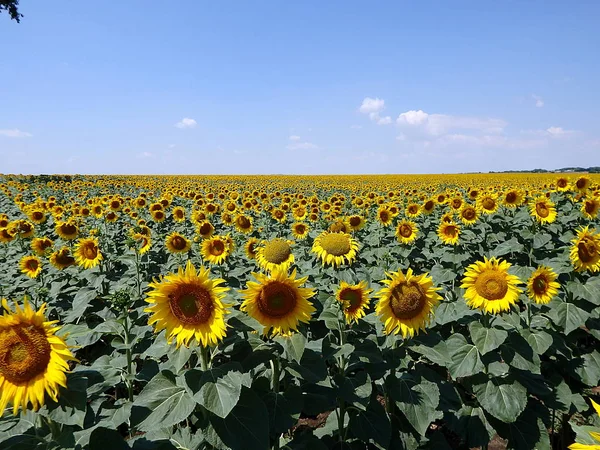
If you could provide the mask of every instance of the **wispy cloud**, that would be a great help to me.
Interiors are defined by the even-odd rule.
[[[32,137],[32,134],[27,132],[22,131],[18,129],[0,129],[0,136],[3,136],[13,138],[21,138]]]
[[[289,144],[286,148],[289,150],[305,150],[318,149],[319,147],[315,144],[308,142],[296,142],[298,143]]]
[[[180,129],[193,128],[197,127],[197,123],[195,119],[185,117],[181,121],[176,123],[175,126],[176,127]]]
[[[540,96],[533,94],[531,96],[534,101],[535,99],[535,106],[539,108],[545,107],[544,106],[544,100]]]
[[[463,116],[458,116],[443,114],[429,114],[421,110],[411,110],[400,114],[395,123],[407,130],[414,130],[434,136],[440,136],[458,130],[469,130],[482,133],[493,134],[502,133],[507,124],[506,122],[500,119]]]
[[[138,158],[145,159],[154,158],[155,156],[154,154],[150,152],[145,151],[137,154]]]
[[[290,137],[289,135],[289,140],[294,141],[299,141],[301,139],[300,136],[295,135],[291,135]]]

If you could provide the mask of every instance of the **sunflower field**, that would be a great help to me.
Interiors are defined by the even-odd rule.
[[[600,224],[600,175],[572,174],[488,174],[413,176],[0,176],[0,449],[242,449],[571,449],[600,448]]]

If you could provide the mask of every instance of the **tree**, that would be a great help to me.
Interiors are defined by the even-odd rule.
[[[9,16],[10,14],[11,19],[16,20],[20,24],[20,18],[24,16],[18,12],[18,6],[19,0],[0,0],[0,12],[7,9]]]

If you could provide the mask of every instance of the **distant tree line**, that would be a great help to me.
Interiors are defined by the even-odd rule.
[[[596,173],[600,173],[600,166],[594,166],[586,168],[582,167],[569,167],[552,170],[541,169],[523,170],[518,170],[496,171],[489,171],[489,173],[549,173],[572,172],[579,172]]]

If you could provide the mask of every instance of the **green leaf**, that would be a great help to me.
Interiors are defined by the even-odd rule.
[[[417,336],[409,341],[409,349],[418,353],[426,357],[432,362],[445,368],[451,361],[446,342],[444,341],[439,333],[430,332],[430,333]]]
[[[493,416],[506,423],[514,422],[517,418],[525,409],[527,402],[527,391],[519,382],[506,379],[493,378],[485,384],[475,385],[473,389],[478,401],[485,410]]]
[[[538,249],[543,247],[547,244],[552,241],[552,236],[548,234],[544,233],[538,233],[534,235],[533,242],[533,247],[534,249]]]
[[[430,424],[443,416],[443,412],[438,410],[440,395],[439,387],[434,383],[424,380],[419,383],[412,377],[404,374],[402,377],[398,378],[390,376],[386,379],[386,383],[390,391],[392,399],[394,400],[409,422],[421,436],[425,436]]]
[[[498,257],[506,255],[510,253],[518,253],[523,252],[524,246],[514,237],[509,240],[501,243],[491,250],[490,255],[492,257]]]
[[[284,433],[296,424],[301,412],[303,404],[303,397],[301,389],[295,385],[291,385],[282,393],[269,392],[264,399],[269,415],[269,421],[271,433],[276,434]]]
[[[87,392],[88,379],[80,374],[76,373],[68,376],[67,381],[67,389],[62,389],[58,398],[58,404],[52,401],[47,404],[47,413],[42,413],[56,422],[66,425],[76,425],[83,427],[87,406]]]
[[[557,307],[553,308],[550,315],[556,325],[565,329],[565,334],[567,335],[571,333],[571,332],[585,324],[586,320],[590,317],[589,313],[579,308],[574,303],[560,302]]]
[[[350,417],[349,427],[353,435],[365,443],[369,443],[370,440],[384,448],[388,448],[391,437],[391,424],[383,406],[373,397],[369,403],[365,411],[361,411],[356,415]]]
[[[451,357],[451,361],[448,367],[451,376],[455,379],[461,377],[471,376],[479,373],[484,370],[484,366],[482,362],[478,351],[475,345],[469,344],[463,335],[459,334],[453,334],[446,342],[449,353]]]
[[[596,305],[600,305],[600,276],[596,276],[588,279],[585,284],[581,282],[575,281],[571,281],[566,284],[567,291],[572,293],[574,297],[585,300]]]
[[[582,356],[583,362],[582,364],[578,364],[575,371],[580,377],[582,382],[588,386],[592,387],[596,387],[600,382],[600,353],[596,350],[591,353]]]
[[[455,279],[456,275],[455,271],[451,268],[445,268],[441,265],[437,264],[432,267],[430,271],[430,275],[436,285],[449,282]]]
[[[279,337],[274,340],[280,343],[284,348],[285,352],[285,356],[290,358],[299,363],[301,359],[305,349],[306,343],[306,337],[301,333],[295,333],[288,337]]]
[[[211,414],[210,419],[211,426],[206,431],[206,439],[213,445],[223,449],[222,444],[227,448],[250,450],[264,450],[269,448],[269,418],[266,406],[255,392],[248,388],[243,387],[238,403],[225,419]]]
[[[493,327],[487,328],[482,324],[478,322],[471,322],[469,325],[469,330],[471,338],[473,342],[481,354],[483,355],[498,348],[506,339],[509,333],[502,329]]]
[[[196,402],[184,387],[176,385],[174,375],[170,372],[166,371],[162,371],[153,378],[146,386],[135,400],[134,406],[144,407],[153,411],[137,427],[142,431],[149,431],[158,427],[170,427],[186,419],[192,412],[196,406]]]
[[[213,413],[222,418],[226,417],[236,405],[240,397],[242,386],[242,378],[239,372],[229,372],[217,378],[212,375],[212,380],[204,383],[199,392],[194,395],[194,399],[208,410]]]
[[[521,334],[529,344],[534,351],[539,355],[543,354],[549,349],[553,342],[552,336],[548,333],[544,331],[539,330],[533,331],[524,329],[521,330]]]

